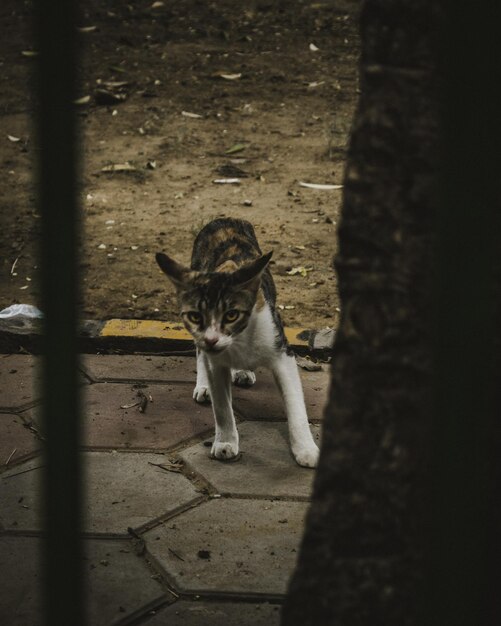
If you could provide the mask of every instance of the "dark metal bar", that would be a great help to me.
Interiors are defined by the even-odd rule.
[[[495,335],[493,295],[494,291],[493,268],[496,245],[496,228],[499,176],[498,165],[493,158],[499,138],[499,100],[491,86],[496,83],[492,60],[497,64],[501,54],[497,23],[486,4],[470,2],[445,2],[440,46],[443,72],[441,82],[443,147],[437,230],[435,361],[435,409],[432,432],[433,449],[431,478],[433,485],[429,590],[427,625],[482,626],[490,624],[488,567],[490,546],[489,523],[496,497],[489,476],[489,436],[493,406],[493,339]]]
[[[36,31],[39,56],[36,87],[38,96],[37,129],[39,142],[38,193],[42,223],[41,261],[42,299],[41,305],[45,315],[44,330],[43,383],[43,415],[47,442],[45,451],[44,500],[45,532],[43,590],[45,605],[45,625],[50,626],[81,626],[84,622],[82,575],[82,546],[80,538],[81,508],[81,473],[78,450],[80,425],[77,374],[77,304],[79,287],[77,265],[77,252],[79,227],[77,194],[78,160],[77,128],[75,106],[77,56],[76,39],[76,0],[37,0]]]

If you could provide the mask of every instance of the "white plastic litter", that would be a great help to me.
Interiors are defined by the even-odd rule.
[[[26,304],[14,304],[0,311],[0,319],[7,319],[15,317],[22,316],[30,318],[39,318],[43,317],[43,313],[36,307],[32,305]]]

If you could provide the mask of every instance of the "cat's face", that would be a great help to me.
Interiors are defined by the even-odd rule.
[[[260,257],[249,264],[238,268],[230,261],[222,271],[207,273],[197,272],[183,266],[164,254],[160,253],[155,256],[160,267],[176,287],[182,320],[186,328],[192,335],[198,348],[207,352],[216,353],[221,352],[231,346],[236,337],[246,328],[257,299],[261,276],[271,257],[271,253]]]

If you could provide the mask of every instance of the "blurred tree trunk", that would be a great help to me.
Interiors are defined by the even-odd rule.
[[[329,405],[326,409],[322,451],[303,543],[282,616],[283,626],[410,626],[420,622],[418,606],[434,593],[424,590],[426,571],[434,570],[435,578],[448,573],[447,566],[435,568],[427,547],[448,530],[446,524],[436,533],[429,515],[434,497],[430,471],[442,451],[447,456],[445,447],[437,452],[434,440],[436,394],[434,372],[436,278],[433,274],[439,176],[442,89],[439,66],[444,24],[440,4],[429,0],[368,0],[363,6],[361,18],[361,95],[353,126],[346,171],[343,217],[339,235],[339,253],[335,261],[342,304],[342,318],[335,344]],[[465,468],[479,458],[461,459]],[[455,320],[456,311],[451,300],[450,320]],[[447,445],[445,432],[437,445]],[[458,567],[469,566],[459,560]]]

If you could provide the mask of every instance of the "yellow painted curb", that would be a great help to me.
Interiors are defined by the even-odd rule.
[[[140,320],[113,319],[106,321],[99,334],[102,337],[152,338],[165,340],[186,341],[191,341],[192,337],[182,324],[178,323],[150,320]],[[291,346],[304,347],[308,348],[308,341],[298,337],[301,333],[305,333],[306,329],[288,327],[284,329],[287,339]]]
[[[297,327],[285,327],[284,332],[289,343],[292,346],[308,347],[308,340],[300,339],[299,336],[300,334],[310,332],[306,329]]]
[[[151,320],[140,320],[112,319],[106,322],[100,333],[100,337],[118,337],[151,338],[181,340],[191,340],[192,336],[186,330],[182,324]]]

